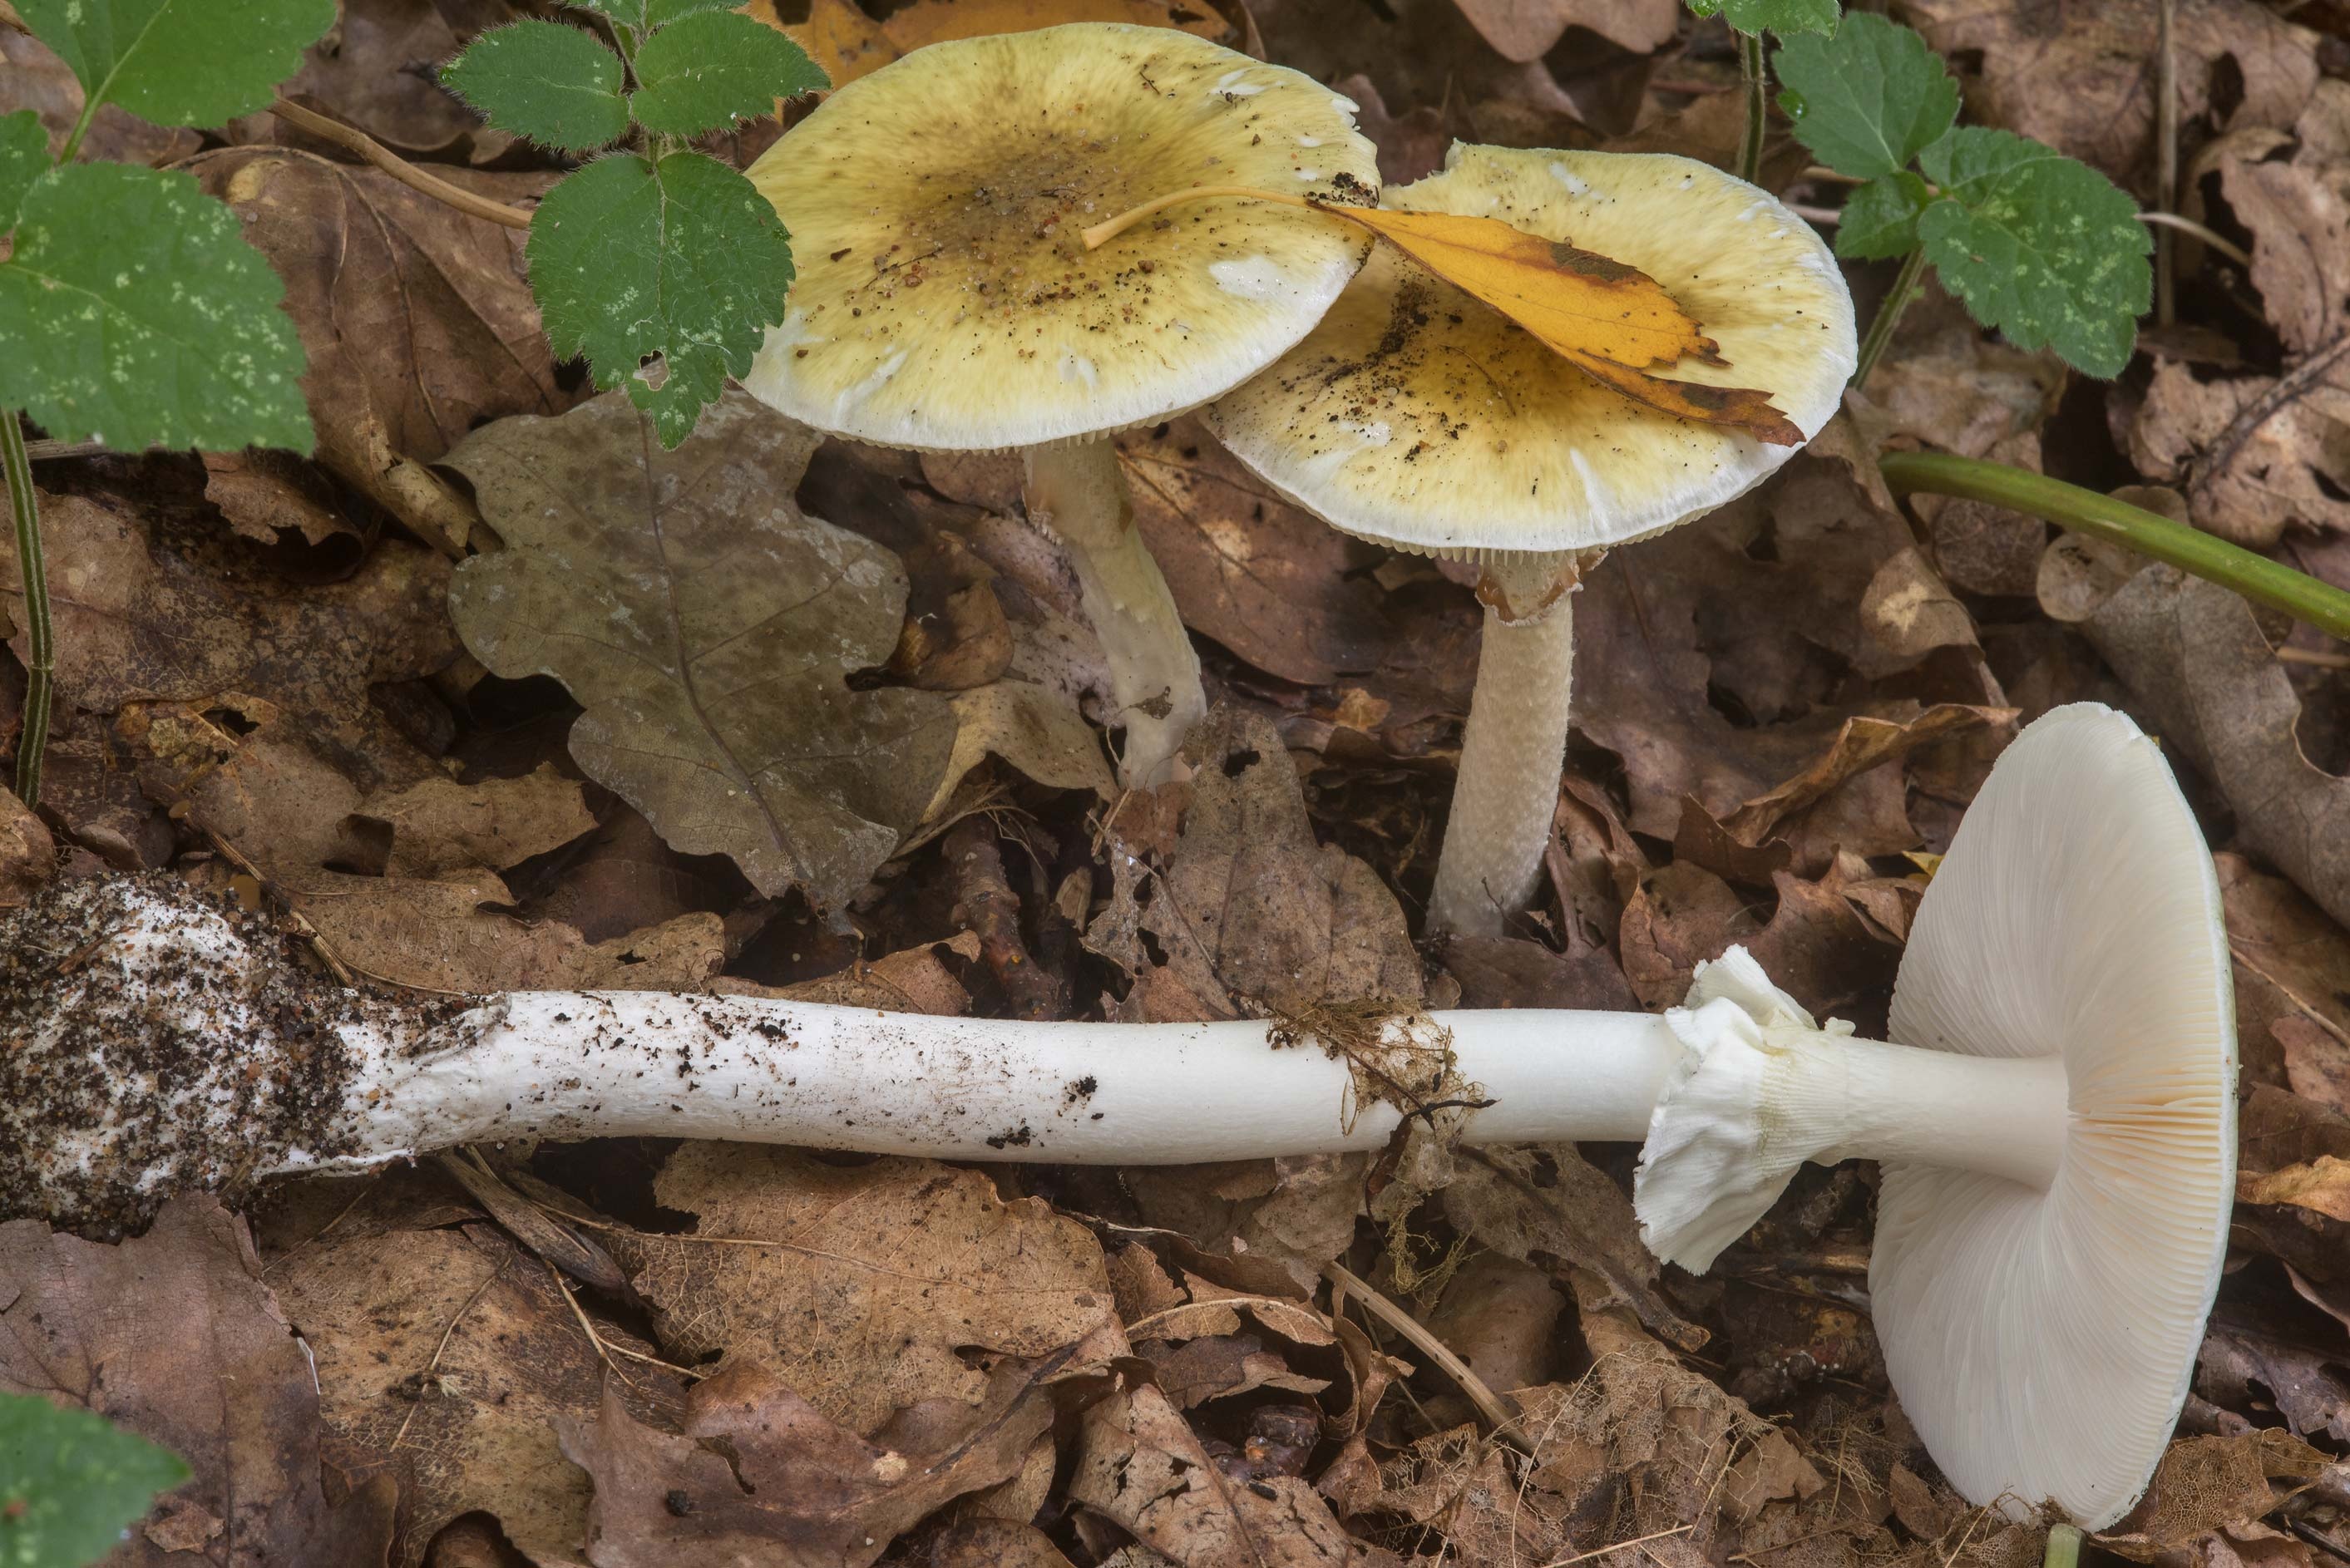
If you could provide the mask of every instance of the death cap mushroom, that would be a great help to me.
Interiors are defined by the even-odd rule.
[[[760,398],[816,428],[884,445],[934,451],[1000,451],[1083,439],[1169,418],[1216,397],[1274,362],[1314,326],[1363,262],[1368,238],[1265,202],[1208,199],[1166,214],[1128,244],[1088,253],[1081,229],[1155,197],[1198,185],[1241,184],[1361,202],[1378,187],[1375,150],[1354,128],[1354,104],[1308,78],[1171,29],[1108,24],[1077,24],[931,45],[841,88],[749,170],[790,229],[798,267],[786,310],[744,383]]]
[[[1501,315],[1383,246],[1310,336],[1266,374],[1218,402],[1208,416],[1220,440],[1264,478],[1342,530],[1424,553],[1481,558],[1492,552],[1576,552],[1639,539],[1717,507],[1759,483],[1798,449],[1659,412],[1603,387]],[[1720,365],[1688,359],[1653,372],[1685,383],[1762,389],[1809,440],[1835,412],[1856,357],[1850,297],[1831,253],[1809,226],[1765,192],[1700,161],[1663,155],[1511,150],[1454,143],[1442,171],[1384,193],[1388,208],[1488,217],[1638,269],[1659,283],[1719,347]]]

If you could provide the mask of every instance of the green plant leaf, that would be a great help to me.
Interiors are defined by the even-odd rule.
[[[224,451],[263,444],[309,451],[313,435],[299,382],[306,358],[293,324],[279,307],[284,287],[227,207],[203,194],[192,175],[120,163],[59,166],[36,179],[23,201],[12,257],[0,266],[0,408],[22,408],[57,439],[101,441],[126,451],[151,444]]]
[[[1730,26],[1738,32],[1758,36],[1767,31],[1774,35],[1806,34],[1832,35],[1836,32],[1841,14],[1837,0],[1709,0],[1703,8],[1693,0],[1690,8],[1698,15],[1710,16],[1718,11],[1725,13]]]
[[[186,1482],[191,1472],[174,1454],[84,1409],[60,1408],[39,1397],[0,1394],[0,1561],[13,1568],[77,1568],[104,1556],[117,1545],[125,1528],[144,1515],[157,1493]]]
[[[1931,203],[1918,222],[1922,244],[1943,283],[1964,300],[1974,316],[2027,350],[2050,346],[2074,367],[2109,379],[2126,368],[2135,343],[2135,324],[2152,300],[2151,236],[2136,217],[2136,202],[2098,172],[2037,142],[2004,130],[1970,128],[1954,130],[1925,151],[1920,163],[1947,197]]]
[[[1954,124],[1960,101],[1959,87],[1921,36],[1871,13],[1849,15],[1833,38],[1800,37],[1786,41],[1774,58],[1779,79],[1790,89],[1780,98],[1797,139],[1826,165],[1844,174],[1872,180],[1903,169]]]
[[[483,34],[442,72],[442,81],[494,126],[546,146],[572,151],[592,151],[616,141],[627,130],[629,111],[622,91],[625,72],[621,60],[596,36],[581,29],[542,20],[525,20]]]
[[[775,99],[827,88],[829,79],[792,38],[745,16],[729,12],[704,12],[657,31],[638,53],[634,67],[640,87],[629,102],[636,121],[657,133],[689,136],[774,113]]]
[[[733,10],[741,0],[569,0],[573,4],[593,9],[632,29],[639,36],[688,16],[707,12]]]
[[[664,446],[674,447],[691,432],[701,408],[721,395],[727,375],[745,373],[768,326],[779,321],[793,273],[788,237],[772,206],[743,175],[705,155],[680,151],[655,162],[637,156],[614,156],[591,163],[552,188],[535,213],[527,250],[532,286],[555,349],[562,358],[585,354],[599,389],[626,385],[632,402],[651,415]]]
[[[35,181],[51,166],[47,134],[36,111],[26,109],[0,118],[0,234],[14,227],[22,201]]]
[[[1905,255],[1918,245],[1917,223],[1930,196],[1924,181],[1906,171],[1866,182],[1852,191],[1843,207],[1834,246],[1838,255],[1853,259],[1874,260]]]
[[[268,106],[276,84],[296,74],[304,53],[336,20],[336,0],[22,0],[16,8],[34,34],[64,59],[80,83],[90,105],[112,102],[158,125],[216,126]]]

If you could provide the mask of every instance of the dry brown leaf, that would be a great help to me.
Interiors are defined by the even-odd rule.
[[[356,815],[390,827],[389,874],[422,877],[474,867],[502,871],[570,842],[596,827],[579,784],[545,763],[528,774],[463,784],[445,777],[426,779],[395,791],[378,791],[357,805]]]
[[[2154,106],[2147,87],[2151,42],[2158,34],[2158,0],[2108,0],[2091,7],[2039,0],[2014,6],[1981,6],[1966,0],[1911,0],[1904,13],[1945,58],[1980,52],[1980,71],[1967,96],[1972,119],[2031,137],[2098,167],[2126,186],[2144,192],[2153,173]],[[2221,129],[2291,125],[2304,107],[2318,78],[2318,35],[2247,0],[2178,0],[2175,23],[2178,111],[2182,121],[2225,110]]]
[[[977,1407],[987,1398],[988,1380],[961,1352],[1040,1361],[1071,1345],[1100,1340],[1100,1355],[1124,1350],[1100,1247],[1088,1231],[1035,1198],[1005,1203],[983,1172],[892,1158],[852,1168],[828,1165],[795,1152],[744,1145],[688,1143],[669,1158],[654,1188],[662,1205],[697,1216],[694,1230],[677,1236],[633,1235],[616,1244],[673,1356],[691,1364],[714,1352],[762,1360],[828,1419],[870,1439],[900,1411],[941,1400],[945,1407]]]
[[[109,713],[132,701],[163,699],[203,704],[218,692],[241,692],[265,699],[284,711],[288,730],[365,787],[408,782],[434,773],[433,764],[370,698],[371,686],[428,675],[453,660],[459,651],[443,604],[449,567],[431,553],[397,541],[383,540],[349,578],[324,586],[296,587],[199,555],[211,545],[172,542],[126,509],[81,496],[41,497],[42,522],[58,656],[58,699],[94,712]],[[10,585],[0,609],[17,618],[14,542],[0,543],[0,581]]]
[[[2237,222],[2252,235],[2251,279],[2261,294],[2263,311],[2290,355],[2317,354],[2350,327],[2350,82],[2327,80],[2318,83],[2306,109],[2289,132],[2266,127],[2234,132],[2205,149],[2189,166],[2183,189],[2195,190],[2205,172],[2217,171],[2222,193]]]
[[[2242,1203],[2290,1205],[2350,1223],[2350,1160],[2322,1155],[2316,1161],[2264,1173],[2243,1172],[2239,1176],[2237,1198]]]
[[[144,1236],[110,1246],[87,1241],[28,1220],[0,1224],[0,1390],[89,1408],[180,1455],[194,1478],[161,1501],[161,1541],[142,1531],[107,1562],[120,1568],[180,1562],[173,1542],[203,1541],[209,1562],[346,1563],[380,1562],[391,1538],[391,1489],[364,1486],[333,1507],[323,1490],[321,1407],[308,1357],[265,1282],[244,1223],[207,1197],[169,1203]]]
[[[1084,786],[1102,781],[1105,763],[1088,734],[1080,753],[1059,700],[1035,687],[999,685],[949,697],[899,687],[855,690],[849,677],[888,661],[902,625],[908,581],[895,555],[800,511],[790,498],[818,438],[738,391],[708,410],[695,441],[671,454],[650,445],[626,398],[608,393],[559,420],[515,419],[484,428],[451,454],[509,547],[459,570],[450,607],[470,645],[493,670],[512,677],[554,674],[587,706],[569,741],[582,769],[639,809],[673,847],[689,854],[725,853],[770,898],[801,885],[820,906],[837,911],[985,750],[998,751],[1046,784]]]
[[[2317,768],[2304,754],[2295,734],[2302,703],[2245,601],[2227,589],[2158,564],[2146,567],[2105,602],[2085,626],[2102,655],[2131,688],[2154,732],[2213,784],[2236,812],[2240,835],[2339,920],[2350,920],[2350,782]]]
[[[514,8],[501,0],[345,0],[335,26],[306,53],[300,72],[279,88],[280,95],[333,114],[414,161],[483,165],[499,160],[517,140],[511,133],[487,127],[462,100],[440,86],[436,73],[482,30],[512,19]],[[257,136],[242,138],[300,144],[299,133],[272,117],[258,116]]]
[[[1211,1460],[1196,1435],[1159,1388],[1147,1384],[1131,1386],[1089,1407],[1080,1431],[1078,1464],[1066,1487],[1070,1499],[1111,1519],[1161,1556],[1188,1568],[1218,1568],[1243,1563],[1260,1568],[1394,1568],[1396,1558],[1347,1535],[1313,1488],[1295,1476],[1243,1482],[1228,1477]]]
[[[1367,1155],[1293,1156],[1189,1167],[1134,1168],[1124,1179],[1144,1217],[1152,1223],[1183,1233],[1205,1247],[1277,1263],[1300,1288],[1312,1289],[1323,1267],[1353,1244],[1357,1219],[1364,1211]]]
[[[1783,821],[1818,802],[1839,785],[1859,774],[1904,757],[1921,745],[1977,727],[2012,727],[2016,711],[1942,702],[1902,721],[1860,715],[1846,720],[1825,753],[1796,775],[1740,805],[1721,825],[1742,844],[1759,846]]]
[[[1521,62],[1536,60],[1550,51],[1571,26],[1583,26],[1632,51],[1645,53],[1674,39],[1678,24],[1675,8],[1659,0],[1458,0],[1461,9],[1487,42],[1506,59]]]
[[[1230,23],[1207,7],[1193,8],[1166,0],[919,0],[890,11],[885,20],[877,23],[847,0],[812,0],[806,21],[785,22],[778,0],[754,0],[749,14],[794,37],[827,72],[835,88],[880,67],[913,50],[932,43],[1087,22],[1177,27],[1216,42],[1237,46],[1242,41]]]
[[[2222,852],[2213,857],[2222,897],[2233,971],[2238,1033],[2248,1080],[2288,1083],[2294,1093],[2338,1110],[2350,1109],[2350,936],[2288,881],[2260,870],[2241,855]]]
[[[911,1452],[869,1442],[833,1422],[755,1359],[732,1360],[691,1389],[679,1436],[646,1426],[609,1387],[598,1418],[557,1417],[565,1454],[591,1476],[596,1492],[586,1532],[596,1568],[731,1568],[754,1562],[778,1568],[864,1568],[881,1555],[899,1533],[948,1502],[1017,1475],[1034,1440],[1050,1429],[1055,1411],[1037,1368],[1011,1357],[995,1366],[983,1399]]]
[[[481,421],[520,413],[556,413],[567,406],[524,272],[524,233],[463,214],[378,171],[265,149],[229,149],[194,160],[190,171],[240,214],[244,233],[287,283],[286,303],[309,359],[304,386],[317,432],[319,462],[425,538],[453,555],[464,546],[475,514],[461,491],[429,468]],[[444,176],[508,205],[540,192],[547,177],[449,171]]]
[[[365,1223],[348,1220],[271,1262],[271,1277],[316,1361],[321,1410],[332,1434],[328,1455],[346,1474],[397,1478],[403,1498],[403,1542],[398,1563],[414,1565],[441,1525],[476,1509],[495,1515],[506,1537],[540,1563],[579,1563],[588,1540],[588,1480],[563,1457],[551,1419],[590,1417],[608,1394],[647,1417],[679,1409],[683,1381],[644,1359],[653,1348],[608,1321],[595,1329],[612,1353],[599,1354],[546,1264],[487,1225],[427,1229],[433,1212],[411,1202],[405,1209],[375,1207]]]
[[[13,908],[25,902],[53,873],[56,867],[56,846],[46,826],[14,793],[0,787],[0,908]]]
[[[2234,1437],[2193,1437],[2174,1441],[2163,1455],[2146,1497],[2116,1531],[2096,1537],[2099,1544],[2139,1562],[2154,1562],[2159,1553],[2188,1543],[2213,1530],[2256,1521],[2282,1501],[2272,1480],[2308,1480],[2324,1469],[2324,1456],[2285,1433],[2268,1428]]]
[[[1492,1390],[1504,1392],[1548,1382],[1555,1368],[1556,1327],[1566,1303],[1545,1272],[1502,1253],[1488,1251],[1466,1261],[1452,1276],[1426,1327],[1463,1360]]]
[[[2255,377],[2205,380],[2182,362],[2159,363],[2129,429],[2130,455],[2138,469],[2154,480],[2184,484],[2197,525],[2251,549],[2273,548],[2290,525],[2350,531],[2350,331],[2345,331],[2277,378]]]

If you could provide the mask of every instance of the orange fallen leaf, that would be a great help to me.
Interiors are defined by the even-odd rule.
[[[1499,311],[1586,374],[1626,398],[1679,418],[1739,429],[1773,445],[1801,445],[1804,435],[1760,389],[1718,387],[1654,376],[1647,368],[1690,358],[1717,368],[1725,366],[1715,345],[1662,286],[1638,269],[1578,247],[1524,233],[1495,219],[1346,205],[1245,187],[1203,186],[1162,197],[1084,231],[1087,248],[1097,248],[1141,219],[1179,202],[1218,196],[1246,197],[1305,208],[1362,227],[1389,243],[1431,272]]]
[[[2338,1220],[2350,1221],[2350,1161],[2328,1154],[2311,1163],[2292,1166],[2271,1173],[2240,1173],[2237,1197],[2239,1201],[2256,1204],[2285,1204],[2305,1209]]]

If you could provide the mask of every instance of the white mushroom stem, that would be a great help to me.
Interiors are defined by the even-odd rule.
[[[1113,442],[1105,439],[1028,449],[1024,453],[1025,501],[1031,518],[1052,528],[1068,547],[1082,588],[1084,606],[1106,653],[1117,712],[1112,722],[1126,730],[1120,775],[1128,784],[1148,787],[1166,781],[1183,740],[1207,710],[1198,661],[1168,586],[1139,533]]]
[[[1429,914],[1430,930],[1459,936],[1495,936],[1533,898],[1552,830],[1569,729],[1573,644],[1572,565],[1562,577],[1559,556],[1528,554],[1497,557],[1480,589],[1486,609],[1477,676]]]
[[[1299,1023],[1047,1023],[894,1013],[786,1000],[628,992],[529,992],[423,1010],[359,999],[288,963],[280,936],[157,883],[121,881],[75,888],[9,922],[0,1026],[16,1046],[0,1056],[0,1219],[23,1212],[100,1227],[134,1224],[174,1191],[238,1188],[272,1174],[361,1169],[460,1143],[517,1137],[670,1136],[736,1139],[886,1154],[1085,1163],[1184,1163],[1378,1147],[1408,1115],[1444,1108],[1469,1142],[1651,1139],[1641,1179],[1643,1219],[1662,1194],[1651,1241],[1664,1256],[1711,1259],[1724,1216],[1758,1215],[1804,1158],[1894,1155],[2045,1185],[2060,1161],[2064,1125],[2062,1066],[1849,1042],[1835,1025],[1821,1031],[1738,952],[1668,1015],[1513,1010]]]

